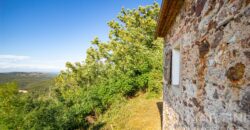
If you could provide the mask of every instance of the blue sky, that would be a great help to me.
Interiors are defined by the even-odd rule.
[[[90,45],[90,41],[97,36],[102,40],[106,41],[108,37],[108,33],[109,29],[107,25],[107,22],[115,18],[121,9],[122,7],[131,9],[136,8],[140,5],[145,5],[152,4],[154,0],[0,0],[0,72],[21,71],[34,71],[57,72],[62,69],[63,69],[66,61],[76,62],[77,61],[84,61],[86,50]],[[162,0],[156,0],[158,3]]]

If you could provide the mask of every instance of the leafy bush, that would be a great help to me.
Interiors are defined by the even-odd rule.
[[[157,93],[161,92],[162,76],[162,40],[160,39],[155,40],[154,37],[156,25],[156,21],[159,10],[158,6],[156,3],[150,6],[140,7],[138,9],[128,10],[122,9],[120,13],[117,17],[118,21],[112,20],[108,24],[111,29],[109,35],[109,42],[103,42],[96,38],[92,41],[92,47],[88,48],[86,60],[79,63],[66,63],[67,70],[60,73],[56,80],[57,90],[60,94],[59,100],[61,98],[63,103],[81,106],[81,109],[85,112],[84,114],[97,117],[110,107],[115,102],[127,98],[133,97],[136,93],[140,91],[144,92]]]
[[[49,87],[40,90],[35,84],[32,93],[24,94],[18,93],[17,88],[15,84],[7,84],[0,86],[0,127],[8,129],[53,129],[57,130],[64,129],[79,129],[88,128],[91,123],[85,118],[89,116],[96,118],[108,109],[114,104],[132,97],[138,92],[161,93],[162,67],[162,39],[155,40],[154,37],[156,25],[156,21],[159,11],[158,4],[154,3],[153,5],[137,8],[139,9],[128,10],[122,9],[118,16],[116,21],[112,20],[108,24],[110,28],[109,38],[109,42],[103,42],[96,38],[92,41],[92,46],[88,49],[86,59],[80,63],[66,63],[67,70],[63,71],[56,77],[55,86]]]

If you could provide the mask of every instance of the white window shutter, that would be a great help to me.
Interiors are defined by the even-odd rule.
[[[172,52],[172,85],[179,85],[180,73],[180,50],[178,49],[173,49]]]

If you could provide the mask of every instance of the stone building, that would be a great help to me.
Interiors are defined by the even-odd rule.
[[[164,81],[163,114],[163,129],[169,130],[180,129],[190,129],[225,130],[229,129],[250,130],[250,0],[163,0],[160,13],[156,35],[158,37],[164,37],[165,41],[164,48]]]

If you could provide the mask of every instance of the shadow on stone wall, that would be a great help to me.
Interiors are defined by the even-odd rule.
[[[162,123],[163,117],[162,119],[163,107],[163,102],[157,102],[156,105],[157,105],[160,116],[161,124],[161,129],[162,127]]]

